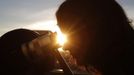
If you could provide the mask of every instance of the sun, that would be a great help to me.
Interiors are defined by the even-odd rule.
[[[67,36],[65,35],[66,34],[61,33],[57,34],[57,43],[62,46],[67,42]]]
[[[53,20],[48,20],[50,21],[45,21],[33,23],[34,24],[29,25],[26,27],[24,28],[28,28],[34,30],[49,30],[50,31],[58,33],[57,34],[56,38],[54,39],[56,39],[56,43],[63,47],[64,45],[67,41],[67,35],[62,33],[59,26],[57,25],[57,21]]]

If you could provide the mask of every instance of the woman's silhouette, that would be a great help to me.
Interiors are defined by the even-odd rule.
[[[133,52],[134,48],[134,31],[131,26],[131,24],[125,14],[124,11],[120,5],[114,0],[66,0],[59,8],[56,14],[57,20],[59,25],[63,32],[68,34],[69,42],[66,46],[76,58],[79,64],[89,65],[92,66],[100,72],[102,72],[99,74],[106,75],[132,75],[133,73],[132,69],[133,67],[134,56]]]

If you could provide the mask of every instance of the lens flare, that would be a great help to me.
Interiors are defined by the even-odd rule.
[[[58,48],[58,51],[63,52],[64,52],[63,48]]]
[[[58,34],[57,35],[57,43],[62,46],[67,42],[67,36],[64,34],[60,33]]]
[[[57,24],[55,32],[57,33],[57,35],[56,40],[57,44],[61,46],[62,47],[58,48],[58,51],[63,52],[64,50],[63,51],[64,44],[68,42],[67,39],[67,35],[63,34],[60,29],[60,26],[59,28]]]
[[[25,27],[22,28],[26,28],[34,30],[49,30],[53,32],[56,32],[57,33],[56,40],[56,44],[60,45],[62,48],[67,41],[67,36],[61,32],[60,28],[57,24],[56,26],[57,22],[55,20],[52,20],[48,21],[38,22],[31,25],[29,25]]]
[[[67,35],[63,34],[61,31],[59,26],[57,24],[52,31],[52,32],[56,32],[57,34],[56,39],[56,43],[61,46],[65,46],[64,45],[67,41]]]

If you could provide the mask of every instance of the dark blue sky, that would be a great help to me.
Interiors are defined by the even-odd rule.
[[[34,25],[38,23],[38,24],[42,24],[46,22],[51,20],[52,21],[56,20],[55,17],[55,13],[60,4],[65,0],[0,0],[0,35],[1,35],[10,30],[17,28],[28,27],[28,29],[30,25]],[[125,10],[127,14],[130,19],[134,19],[134,0],[117,0]]]

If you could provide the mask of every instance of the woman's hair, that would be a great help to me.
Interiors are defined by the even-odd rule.
[[[72,18],[75,19],[73,18],[77,19],[80,18],[81,20],[86,19],[88,19],[89,21],[90,18],[94,20],[94,18],[97,22],[100,21],[101,23],[106,23],[110,24],[109,23],[113,26],[119,27],[120,29],[124,27],[122,26],[127,25],[124,28],[129,28],[131,31],[130,22],[127,17],[124,11],[120,5],[114,0],[66,0],[59,8],[56,14],[57,18],[58,21],[62,22],[66,21],[71,22],[69,21],[73,22]],[[104,27],[107,25],[103,24],[104,26],[100,25],[103,27]],[[63,25],[58,25],[62,28]],[[96,24],[97,26],[99,25],[97,24]],[[116,25],[114,24],[118,24]],[[108,26],[109,26],[108,24],[107,27]]]
[[[85,50],[85,61],[94,66],[98,69],[103,72],[103,74],[115,73],[117,72],[124,75],[128,73],[129,74],[131,74],[132,73],[130,69],[129,68],[132,64],[131,65],[132,60],[128,60],[133,58],[133,54],[131,53],[134,48],[133,46],[134,44],[134,39],[133,41],[134,35],[134,31],[131,26],[130,22],[121,6],[114,0],[67,0],[63,3],[62,3],[58,10],[56,14],[57,20],[62,30],[62,31],[69,32],[75,31],[77,28],[81,28],[85,25],[87,29],[86,29],[80,32],[88,31],[90,32],[93,28],[93,32],[95,30],[97,34],[96,35],[95,39],[92,41],[91,40],[92,46],[92,47],[87,50]],[[86,42],[82,43],[85,37],[84,36],[82,40],[76,40],[79,41],[83,44],[89,44]],[[75,59],[78,59],[82,57],[79,55],[77,55],[82,52],[78,50],[78,54],[75,56],[78,56],[79,57]],[[86,36],[90,38],[90,34]],[[79,33],[76,34],[79,35]],[[83,36],[78,36],[81,37]]]

